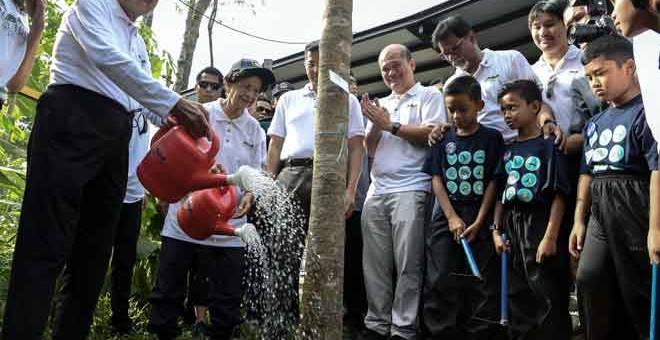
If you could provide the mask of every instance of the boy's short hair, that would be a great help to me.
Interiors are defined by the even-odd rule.
[[[586,65],[596,58],[602,57],[607,60],[611,60],[616,62],[618,66],[620,66],[629,59],[634,59],[633,46],[631,42],[622,36],[616,35],[606,35],[598,38],[588,44],[584,50],[581,60],[582,64]]]
[[[531,9],[528,15],[528,27],[543,14],[547,14],[556,18],[563,23],[563,13],[567,6],[566,0],[543,0],[536,3]]]
[[[506,95],[510,93],[515,93],[522,99],[529,103],[536,101],[542,103],[542,93],[538,85],[534,81],[523,79],[510,82],[504,84],[501,90],[498,95],[498,103]]]
[[[439,21],[432,35],[432,42],[433,48],[437,50],[437,46],[440,41],[445,39],[452,35],[456,36],[458,38],[462,38],[468,35],[472,31],[472,27],[462,16],[458,15],[451,15]]]
[[[480,83],[472,76],[467,75],[455,78],[445,85],[443,92],[445,96],[467,94],[469,98],[475,102],[479,102],[482,100]]]

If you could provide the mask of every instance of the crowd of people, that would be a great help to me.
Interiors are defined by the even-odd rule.
[[[406,45],[394,44],[383,47],[377,61],[389,95],[378,99],[359,93],[357,78],[349,76],[345,214],[344,319],[346,339],[570,339],[574,329],[569,313],[569,295],[576,289],[581,323],[586,339],[649,339],[652,265],[660,263],[660,179],[657,140],[660,136],[660,21],[658,0],[611,0],[611,15],[619,34],[606,34],[575,47],[567,42],[568,26],[590,20],[585,4],[555,0],[540,0],[528,14],[529,31],[542,56],[532,65],[519,51],[482,48],[468,19],[455,14],[439,19],[429,43],[455,70],[453,76],[424,85],[415,79],[416,60]],[[202,69],[196,77],[196,102],[183,98],[151,77],[150,63],[135,20],[153,10],[158,0],[77,0],[64,15],[54,48],[50,84],[39,100],[29,143],[27,177],[2,328],[2,339],[41,339],[45,328],[57,278],[61,280],[57,309],[53,318],[53,339],[86,339],[108,266],[111,270],[112,327],[120,335],[132,333],[128,305],[145,192],[135,171],[148,150],[150,125],[169,127],[173,118],[195,138],[217,132],[223,144],[212,171],[232,173],[245,164],[268,172],[300,203],[305,217],[310,217],[320,47],[317,40],[304,47],[304,65],[308,81],[301,89],[285,82],[277,83],[272,71],[251,59],[239,59],[225,75],[213,66]],[[194,332],[215,339],[232,339],[240,326],[244,244],[238,237],[216,235],[202,241],[189,237],[176,222],[179,203],[158,205],[164,217],[158,275],[152,294],[148,329],[160,339],[174,339],[180,334],[179,317],[188,320]],[[44,27],[44,0],[0,0],[0,101],[26,84]],[[241,226],[250,218],[254,196],[243,190],[232,225]],[[500,296],[500,255],[508,254],[508,295]],[[475,277],[463,249],[468,243],[480,275]],[[503,298],[509,303],[503,314],[499,307]]]

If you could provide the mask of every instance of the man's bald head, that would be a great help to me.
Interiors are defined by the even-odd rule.
[[[409,62],[412,58],[412,54],[410,50],[404,45],[400,44],[392,44],[385,47],[381,52],[379,56],[379,64],[387,55],[396,56]]]
[[[381,52],[379,56],[379,64],[384,83],[397,95],[403,94],[409,90],[415,84],[414,71],[416,66],[410,50],[406,46],[398,44],[393,44],[385,47]]]

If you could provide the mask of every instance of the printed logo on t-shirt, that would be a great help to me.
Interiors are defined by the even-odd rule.
[[[455,194],[457,192],[458,188],[457,184],[453,181],[449,181],[446,183],[447,189],[451,194]]]
[[[456,150],[456,145],[454,142],[450,142],[446,144],[445,148],[445,152],[448,154],[454,154]]]
[[[467,196],[470,195],[471,191],[471,186],[469,182],[461,182],[460,186],[459,187],[460,192],[463,196]]]
[[[602,146],[607,146],[610,142],[612,139],[612,131],[609,129],[605,129],[605,130],[601,132],[599,139],[599,144]]]
[[[471,153],[468,151],[463,151],[459,153],[458,158],[459,162],[462,164],[469,164],[472,159]]]
[[[457,155],[455,154],[447,154],[446,156],[449,164],[452,165],[456,164],[457,160]]]
[[[481,181],[475,181],[472,186],[472,188],[475,194],[479,195],[483,195],[483,182]]]
[[[456,168],[452,167],[451,167],[447,169],[445,175],[449,180],[456,180],[458,175],[457,172]]]
[[[479,165],[475,167],[474,168],[472,172],[475,178],[480,180],[484,178],[484,166],[480,165]]]
[[[486,156],[485,155],[485,151],[483,150],[479,150],[474,153],[473,158],[474,162],[478,164],[483,164],[485,161]]]
[[[587,136],[591,131],[592,135],[589,138],[589,145],[585,151],[585,158],[586,164],[592,168],[594,173],[610,170],[623,170],[620,166],[613,165],[624,160],[626,151],[624,145],[628,131],[624,125],[620,124],[616,126],[613,130],[608,128],[602,131],[598,135],[597,127],[592,121],[587,127]],[[598,147],[594,149],[596,140],[597,135]],[[610,164],[593,164],[602,162]]]

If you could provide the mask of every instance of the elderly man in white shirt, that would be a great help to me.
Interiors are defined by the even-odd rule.
[[[433,87],[424,87],[414,79],[415,62],[409,50],[404,45],[389,45],[382,50],[379,57],[379,65],[384,82],[393,92],[379,102],[371,102],[366,93],[362,99],[362,111],[368,119],[365,143],[372,164],[371,173],[372,182],[362,212],[363,257],[364,275],[368,305],[365,325],[372,338],[417,339],[417,320],[423,279],[424,231],[431,181],[431,177],[421,171],[427,153],[426,138],[432,126],[447,123],[442,94]]]
[[[105,275],[127,182],[128,152],[133,111],[143,106],[163,119],[172,114],[195,136],[205,135],[208,129],[206,111],[196,104],[190,103],[155,80],[141,67],[149,61],[134,20],[152,10],[159,1],[105,0],[80,0],[72,5],[62,20],[55,43],[51,73],[51,84],[39,100],[34,126],[30,138],[26,185],[15,248],[3,325],[3,338],[26,340],[41,338],[49,313],[55,281],[66,262],[70,274],[55,320],[53,339],[86,339]]]

